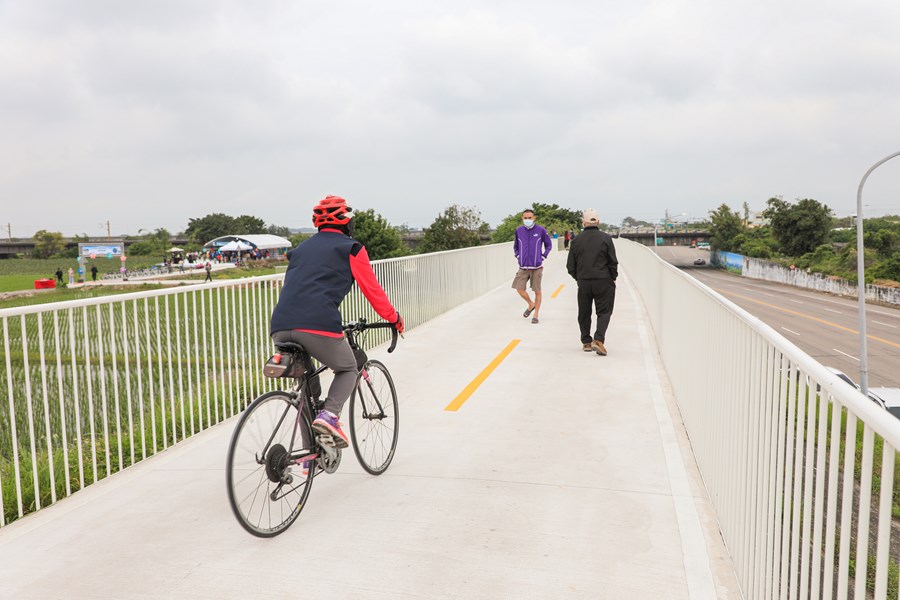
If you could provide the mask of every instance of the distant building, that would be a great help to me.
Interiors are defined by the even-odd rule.
[[[764,217],[763,212],[759,212],[751,211],[749,214],[750,217],[748,222],[748,226],[752,228],[766,226],[770,225],[770,219]]]

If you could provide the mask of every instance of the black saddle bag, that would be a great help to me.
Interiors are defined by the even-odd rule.
[[[305,372],[305,368],[302,362],[295,355],[288,353],[276,353],[265,363],[263,370],[264,376],[268,378],[299,378],[303,376]]]

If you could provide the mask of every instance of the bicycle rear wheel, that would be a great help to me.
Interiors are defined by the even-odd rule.
[[[312,484],[314,469],[310,468],[306,474],[302,461],[290,461],[289,456],[303,450],[300,427],[308,427],[300,415],[295,401],[285,392],[275,391],[264,394],[253,401],[240,418],[232,436],[227,456],[226,473],[228,498],[233,511],[240,524],[251,534],[261,537],[272,537],[284,531],[296,520],[304,506]]]
[[[358,376],[350,402],[350,423],[352,447],[360,464],[369,474],[379,475],[387,469],[393,459],[398,439],[399,427],[399,409],[397,395],[393,381],[385,365],[376,360],[369,360],[363,367]]]

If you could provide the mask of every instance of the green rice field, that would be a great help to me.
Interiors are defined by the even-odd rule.
[[[3,509],[2,520],[8,523],[22,514],[26,514],[162,450],[184,438],[232,416],[269,385],[258,368],[269,349],[267,322],[277,294],[271,280],[246,285],[184,290],[162,290],[152,297],[1,318],[0,388],[9,393],[8,405],[0,407],[0,487]]]

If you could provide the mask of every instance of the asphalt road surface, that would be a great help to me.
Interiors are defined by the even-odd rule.
[[[856,300],[743,277],[709,267],[692,265],[695,258],[702,258],[709,263],[709,252],[685,247],[662,246],[656,249],[661,257],[689,274],[765,322],[824,365],[836,368],[846,373],[858,383],[860,366],[858,309]],[[866,311],[867,319],[869,387],[900,387],[900,309],[869,304]]]

